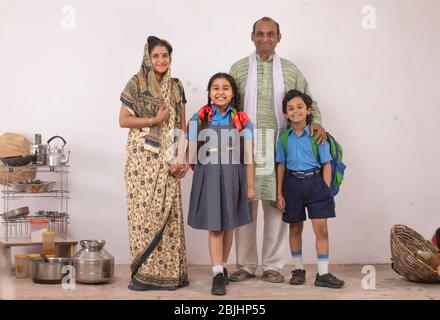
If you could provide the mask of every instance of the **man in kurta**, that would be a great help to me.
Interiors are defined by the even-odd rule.
[[[274,204],[277,198],[276,189],[275,150],[277,138],[287,124],[286,120],[282,112],[282,101],[286,92],[293,89],[298,90],[311,96],[307,81],[297,67],[291,62],[278,56],[274,50],[281,39],[279,24],[272,19],[264,16],[254,24],[250,39],[255,43],[256,51],[249,56],[237,61],[231,68],[230,73],[237,82],[242,100],[242,108],[248,115],[254,126],[255,134],[254,150],[256,166],[254,182],[255,199],[252,204],[253,222],[245,226],[236,229],[235,236],[237,264],[238,270],[229,276],[231,281],[243,281],[255,277],[255,272],[258,266],[257,238],[256,234],[258,205],[261,200],[264,214],[264,226],[262,250],[262,279],[270,282],[279,283],[284,281],[284,277],[281,273],[284,263],[288,231],[287,224],[282,222],[282,213],[276,209]],[[317,141],[321,143],[327,134],[321,124],[321,116],[317,104],[313,101],[312,110],[314,122],[311,126],[311,135],[316,129],[318,132]]]

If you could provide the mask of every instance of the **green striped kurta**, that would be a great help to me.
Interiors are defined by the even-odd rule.
[[[263,134],[258,136],[255,160],[256,164],[256,171],[254,182],[255,200],[261,200],[276,201],[276,188],[275,155],[277,124],[274,103],[273,72],[273,55],[267,61],[263,61],[257,54],[257,79],[258,83],[257,96],[257,128]],[[307,81],[297,67],[291,62],[281,58],[285,90],[286,94],[289,90],[295,89],[305,93],[311,96]],[[236,62],[231,68],[230,73],[237,83],[240,92],[241,100],[241,108],[243,109],[244,98],[249,66],[249,58],[247,57]],[[317,103],[313,99],[312,112],[315,123],[321,123],[321,115]],[[269,154],[266,154],[266,145]]]

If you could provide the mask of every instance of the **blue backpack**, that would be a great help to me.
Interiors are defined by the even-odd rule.
[[[330,153],[332,158],[331,162],[332,172],[330,190],[333,197],[338,194],[341,183],[342,184],[344,176],[344,172],[347,166],[342,162],[343,153],[341,145],[336,141],[334,137],[327,132],[327,140],[330,146]],[[287,142],[289,133],[289,129],[285,129],[282,133],[280,137],[283,150],[287,159]],[[315,159],[320,163],[319,157],[318,146],[316,139],[317,132],[315,131],[314,135],[311,138],[311,142]]]

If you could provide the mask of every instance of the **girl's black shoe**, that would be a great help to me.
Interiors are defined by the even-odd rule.
[[[213,281],[211,293],[214,295],[224,295],[226,294],[225,281],[225,277],[223,273],[218,273],[213,277]]]

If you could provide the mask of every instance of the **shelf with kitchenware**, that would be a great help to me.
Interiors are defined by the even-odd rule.
[[[10,200],[17,200],[27,198],[52,198],[61,200],[64,199],[70,199],[69,195],[70,191],[64,190],[56,190],[45,192],[22,192],[12,191],[6,190],[8,191],[1,191],[4,193],[4,197],[8,198]]]
[[[53,198],[61,200],[65,200],[69,199],[70,192],[68,189],[68,181],[69,165],[59,166],[33,165],[27,165],[19,167],[4,166],[3,173],[3,181],[5,181],[2,193],[2,198],[6,198],[8,200],[16,200],[26,198]],[[35,176],[39,173],[55,173],[60,175],[59,182],[55,181],[47,181],[39,179],[27,179],[14,182],[9,182],[9,175],[14,174],[23,174],[25,173],[33,173]]]
[[[33,171],[37,170],[40,172],[44,172],[65,173],[70,173],[69,168],[71,167],[67,165],[63,165],[53,166],[48,165],[32,164],[33,163],[21,166],[12,166],[6,165],[5,164],[3,172],[15,173],[19,173],[27,171]],[[4,157],[2,160],[5,159]]]
[[[70,199],[70,192],[68,189],[68,175],[69,171],[67,166],[54,168],[43,166],[29,165],[25,167],[11,167],[5,166],[3,172],[3,182],[2,198],[6,200],[15,200],[27,198],[52,198],[60,200],[66,200]],[[27,173],[31,173],[36,177],[40,173],[44,174],[51,173],[59,174],[57,178],[49,178],[45,175],[45,179],[27,179],[10,182],[11,180],[9,176],[15,174],[22,174]]]
[[[70,194],[68,187],[68,177],[71,169],[67,164],[70,152],[65,155],[64,150],[66,143],[65,139],[59,136],[55,136],[49,139],[46,144],[41,144],[41,135],[37,134],[35,138],[35,144],[30,147],[30,155],[1,158],[3,163],[2,178],[3,189],[1,193],[4,204],[4,213],[0,215],[3,219],[4,233],[7,242],[10,238],[23,237],[30,237],[34,226],[45,223],[47,230],[57,232],[58,236],[67,239],[67,225],[69,224],[68,205]],[[29,206],[21,207],[17,206],[17,200],[32,200],[32,206],[38,206],[38,210],[34,210],[31,216]],[[50,144],[56,137],[64,143],[61,149]],[[55,199],[59,203],[49,202],[41,203],[37,198]],[[46,209],[50,207],[59,207],[59,210],[51,211]]]

